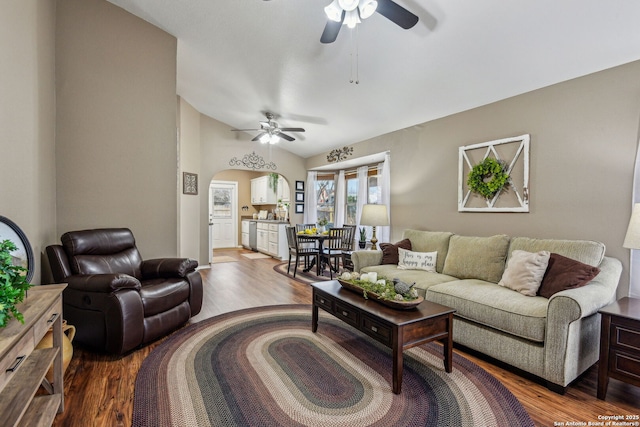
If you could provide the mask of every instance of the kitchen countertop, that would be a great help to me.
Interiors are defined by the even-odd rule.
[[[275,220],[255,219],[248,217],[246,218],[244,217],[240,219],[243,221],[253,221],[266,223],[281,224],[289,224],[289,222],[287,221]]]

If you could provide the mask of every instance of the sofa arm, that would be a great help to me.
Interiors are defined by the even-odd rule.
[[[599,309],[614,301],[616,297],[616,291],[622,270],[622,263],[615,258],[605,257],[600,265],[601,272],[588,284],[582,287],[559,292],[550,298],[547,310],[547,317],[544,360],[545,366],[545,378],[558,385],[564,386],[598,360],[598,353],[600,317],[597,313]]]
[[[197,268],[198,264],[196,260],[185,258],[162,258],[158,259],[143,260],[141,268],[142,275],[144,280],[156,278],[169,277],[180,277],[185,278],[187,274],[193,271]]]
[[[382,261],[382,256],[383,254],[381,250],[366,250],[362,251],[356,251],[352,252],[351,257],[354,269],[354,272],[360,272],[361,269],[368,266],[380,265]]]
[[[69,288],[79,291],[89,292],[108,293],[119,290],[130,289],[137,291],[141,290],[141,284],[139,280],[127,274],[90,274],[88,275],[73,275],[66,278]]]
[[[616,298],[616,292],[621,274],[622,270],[622,265],[620,261],[614,258],[605,257],[599,267],[601,271],[593,280],[583,287],[562,291],[555,294],[551,297],[549,302],[548,315],[553,312],[564,313],[563,317],[570,321],[585,317],[595,313],[601,308],[613,302]]]

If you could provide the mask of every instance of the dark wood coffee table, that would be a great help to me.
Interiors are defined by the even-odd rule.
[[[412,310],[400,310],[388,307],[376,301],[364,299],[362,295],[343,288],[336,280],[313,283],[312,332],[316,333],[318,326],[318,307],[359,330],[392,349],[393,355],[393,392],[398,395],[401,391],[403,368],[403,350],[440,339],[444,345],[444,366],[447,373],[452,372],[452,333],[454,309],[438,304],[425,301]]]

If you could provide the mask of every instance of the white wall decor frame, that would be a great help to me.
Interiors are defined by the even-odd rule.
[[[530,134],[524,135],[460,147],[459,148],[458,208],[458,212],[529,212],[529,156]],[[488,200],[483,197],[471,191],[466,184],[468,175],[472,168],[488,157],[492,157],[499,161],[505,162],[509,176],[508,186]]]

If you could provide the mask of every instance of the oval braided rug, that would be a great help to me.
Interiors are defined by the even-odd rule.
[[[534,426],[532,421],[520,403],[500,382],[477,365],[454,353],[453,372],[448,375],[444,370],[441,345],[431,343],[405,351],[402,393],[396,396],[391,390],[392,362],[390,350],[321,310],[318,333],[311,333],[311,307],[306,305],[260,307],[233,312],[199,322],[173,334],[144,360],[136,381],[132,426],[345,426]]]

